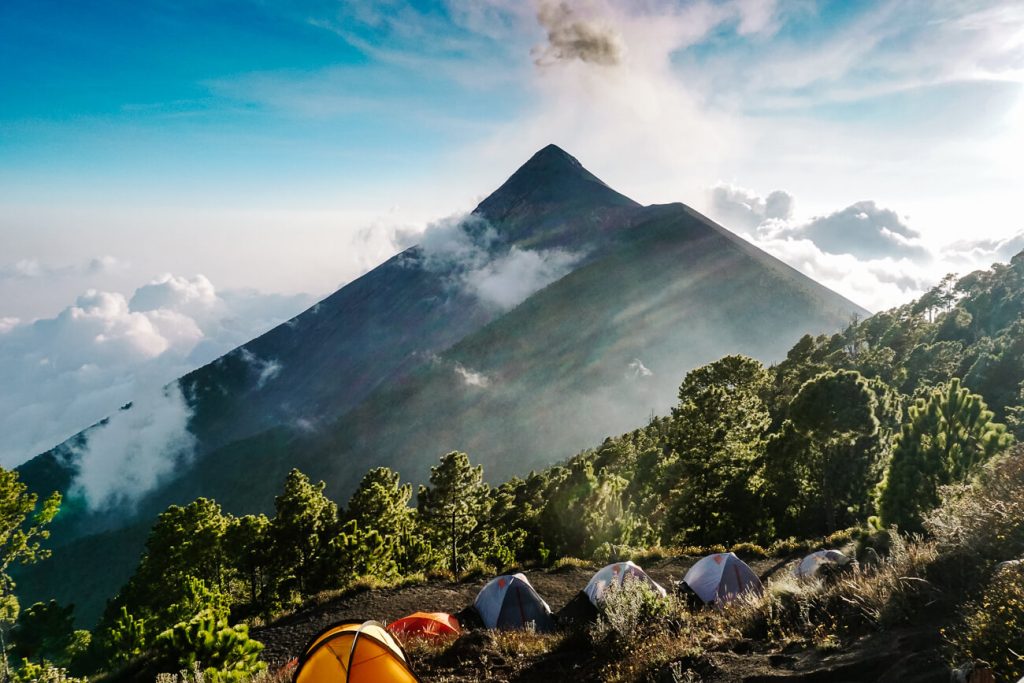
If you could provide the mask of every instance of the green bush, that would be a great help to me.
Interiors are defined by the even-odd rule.
[[[232,683],[245,681],[265,668],[265,664],[257,659],[264,646],[257,641],[250,639],[246,625],[229,626],[225,613],[219,613],[208,609],[201,612],[187,622],[181,622],[157,636],[154,645],[159,657],[172,667],[188,669],[201,664],[208,683]]]
[[[979,660],[989,663],[998,680],[1014,681],[1024,676],[1024,571],[1018,567],[1009,567],[998,572],[984,591],[979,600],[968,604],[964,610],[961,624],[955,632],[948,635],[954,654],[953,665]]]
[[[36,664],[24,659],[22,665],[12,671],[8,680],[12,683],[86,683],[85,679],[70,677],[65,669],[57,667],[51,663],[47,662]]]

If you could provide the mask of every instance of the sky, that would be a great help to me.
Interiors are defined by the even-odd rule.
[[[406,236],[471,209],[539,148],[556,142],[614,188],[645,204],[683,201],[872,311],[905,303],[949,272],[985,267],[1024,249],[1021,160],[1024,156],[1024,7],[1019,2],[747,0],[454,0],[426,2],[289,0],[166,0],[120,1],[4,0],[0,7],[0,325],[0,465],[16,464],[171,379],[286,319],[395,253]]]

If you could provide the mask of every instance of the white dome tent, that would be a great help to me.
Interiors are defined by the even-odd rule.
[[[644,582],[662,597],[667,595],[666,590],[652,579],[637,565],[631,561],[625,561],[607,565],[594,574],[584,590],[591,603],[596,607],[602,602],[607,591],[612,585],[621,586],[627,579]]]
[[[691,567],[684,577],[683,582],[706,604],[724,604],[746,593],[763,594],[763,587],[760,580],[750,567],[733,553],[718,553],[704,557]]]
[[[794,573],[798,579],[808,579],[816,577],[823,566],[827,565],[840,566],[845,566],[851,562],[850,558],[838,550],[830,549],[819,550],[808,555],[801,560],[794,569]]]

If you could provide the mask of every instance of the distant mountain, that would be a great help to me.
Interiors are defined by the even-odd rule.
[[[412,481],[424,481],[437,457],[452,449],[466,450],[493,481],[561,460],[611,434],[628,430],[674,402],[679,383],[687,370],[728,353],[743,353],[768,361],[778,360],[802,334],[834,331],[865,311],[681,204],[643,207],[609,187],[552,144],[537,153],[463,221],[430,229],[420,244],[401,253],[293,319],[177,381],[193,412],[189,427],[199,444],[193,463],[144,497],[132,513],[88,513],[82,501],[72,500],[54,534],[55,558],[18,576],[23,600],[53,597],[78,604],[83,623],[95,619],[102,604],[130,574],[151,518],[168,505],[208,495],[236,513],[270,509],[286,472],[294,466],[328,482],[330,492],[343,502],[369,467],[388,464]],[[19,468],[34,491],[68,490],[75,474],[77,448],[90,439],[87,431]]]

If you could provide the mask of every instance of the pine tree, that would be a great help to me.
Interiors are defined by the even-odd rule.
[[[921,532],[923,514],[939,503],[938,487],[963,479],[977,466],[1005,449],[1012,439],[1004,425],[993,422],[993,413],[988,410],[982,397],[961,386],[958,379],[953,379],[947,385],[935,388],[926,399],[919,399],[909,410],[908,421],[903,425],[896,443],[886,479],[880,488],[880,511],[883,522],[888,525],[897,525],[904,531]]]
[[[324,495],[325,483],[321,481],[314,485],[308,477],[297,469],[293,469],[287,476],[282,494],[275,498],[276,515],[271,524],[274,554],[281,577],[290,577],[301,594],[306,594],[324,588],[332,571],[328,566],[330,542],[338,531],[338,506]]]
[[[766,520],[760,500],[765,439],[771,419],[762,397],[769,388],[769,377],[763,366],[755,360],[741,356],[729,356],[688,373],[679,389],[679,405],[674,409],[669,444],[678,456],[669,476],[674,485],[669,495],[669,531],[688,543],[717,543],[748,539],[760,535]]]
[[[249,602],[254,605],[260,602],[272,581],[272,573],[273,552],[270,521],[263,513],[232,519],[226,529],[223,542],[227,556],[232,567],[240,579],[246,584],[249,594]]]
[[[421,521],[435,547],[450,552],[453,571],[457,570],[458,547],[471,543],[471,535],[485,518],[490,507],[489,486],[483,482],[483,466],[472,466],[466,453],[454,451],[441,457],[439,465],[432,467],[428,486],[420,486],[418,493],[418,510]]]
[[[789,413],[794,427],[807,437],[801,468],[807,476],[802,493],[810,493],[820,511],[821,526],[814,531],[833,532],[845,511],[865,507],[878,480],[872,476],[882,455],[878,400],[868,381],[857,371],[840,370],[822,373],[804,384],[790,405]]]

